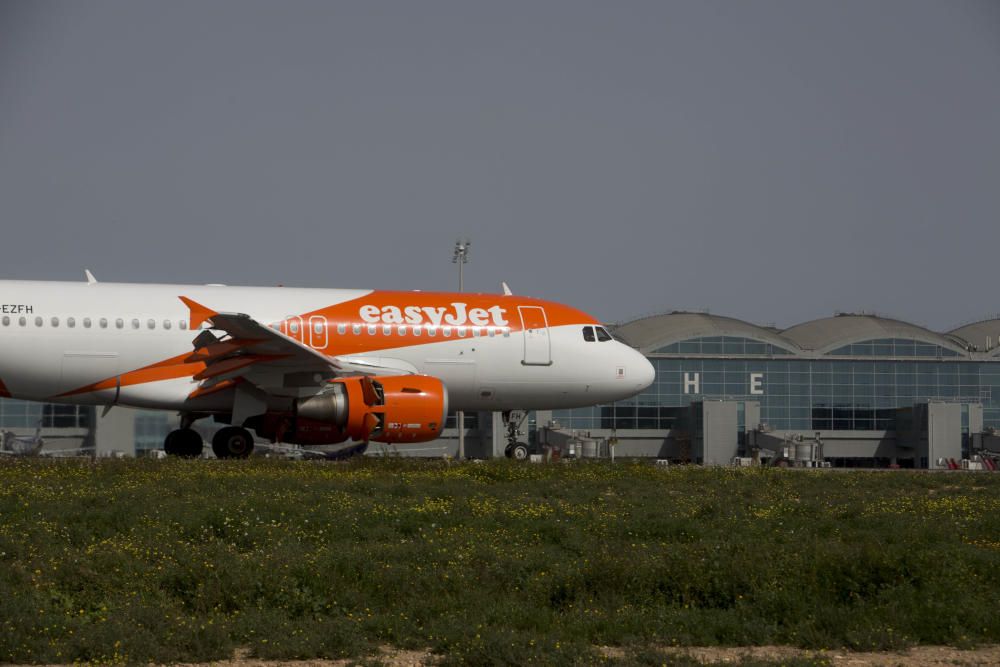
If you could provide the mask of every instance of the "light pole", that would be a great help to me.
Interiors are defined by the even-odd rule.
[[[453,263],[458,264],[459,274],[459,292],[464,291],[463,274],[463,265],[468,262],[469,253],[471,242],[467,239],[460,239],[456,241],[453,254]]]
[[[469,250],[471,243],[468,239],[458,239],[455,244],[453,256],[453,263],[458,264],[459,276],[459,292],[464,292],[463,265],[468,262]],[[465,457],[464,428],[464,411],[456,411],[459,443],[458,441],[458,459],[463,461]]]

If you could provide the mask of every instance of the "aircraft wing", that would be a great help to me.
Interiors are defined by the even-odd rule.
[[[217,313],[210,318],[211,328],[224,331],[231,341],[246,341],[245,349],[249,356],[264,356],[286,360],[282,365],[306,366],[327,369],[338,369],[339,367],[331,358],[272,328],[265,326],[248,315],[240,313]]]
[[[192,328],[207,320],[210,328],[203,329],[193,341],[194,351],[185,361],[205,363],[205,368],[193,377],[201,383],[189,397],[193,398],[231,387],[242,382],[248,382],[269,393],[280,395],[293,395],[300,389],[318,388],[333,378],[358,375],[403,374],[417,373],[417,369],[405,361],[380,357],[350,356],[330,357],[273,328],[269,327],[242,313],[222,313],[211,311],[184,297],[180,297],[192,310]]]

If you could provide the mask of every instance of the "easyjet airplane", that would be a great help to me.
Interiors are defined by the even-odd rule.
[[[98,283],[88,271],[88,282],[0,281],[0,396],[39,401],[174,410],[181,414],[181,428],[168,433],[163,446],[169,455],[198,456],[203,440],[189,425],[208,415],[231,426],[219,430],[212,443],[215,454],[221,458],[249,456],[256,435],[272,441],[313,445],[346,442],[418,443],[439,437],[449,409],[499,411],[565,408],[610,402],[632,396],[651,384],[655,370],[639,352],[613,339],[593,316],[561,304],[506,293],[502,295],[367,290]],[[525,455],[512,441],[507,455]]]

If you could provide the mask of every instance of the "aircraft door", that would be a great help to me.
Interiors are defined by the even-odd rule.
[[[518,309],[523,328],[524,347],[522,364],[527,365],[551,365],[550,337],[544,308],[537,306],[519,306]]]
[[[281,323],[280,331],[286,335],[303,343],[308,340],[304,325],[302,316],[288,315]]]
[[[321,350],[326,349],[328,342],[328,332],[326,320],[323,316],[313,316],[309,318],[310,328],[310,344],[314,349]]]

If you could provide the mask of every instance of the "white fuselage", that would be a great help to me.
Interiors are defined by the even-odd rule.
[[[223,393],[191,399],[199,381],[176,364],[190,352],[200,324],[181,296],[220,312],[243,313],[326,356],[439,377],[447,388],[452,410],[553,409],[597,404],[632,396],[653,382],[653,368],[641,354],[617,341],[584,340],[583,327],[599,325],[592,317],[558,304],[515,296],[332,289],[13,281],[0,281],[0,389],[4,395],[38,401],[122,405],[169,410],[230,411],[232,398]],[[528,323],[530,317],[543,317],[544,327]]]

